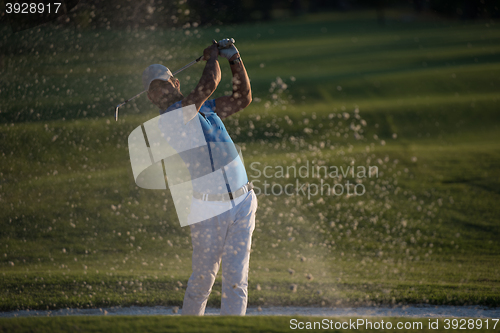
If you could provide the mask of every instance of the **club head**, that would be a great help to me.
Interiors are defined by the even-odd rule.
[[[118,105],[115,109],[115,121],[118,121],[118,117],[119,107]]]

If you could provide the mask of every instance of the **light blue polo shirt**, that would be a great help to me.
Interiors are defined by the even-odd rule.
[[[224,169],[224,176],[226,189],[216,186],[208,185],[208,182],[193,182],[193,190],[202,193],[224,193],[236,191],[248,182],[246,170],[235,146],[222,121],[215,111],[216,104],[214,99],[205,102],[201,107],[199,111],[193,119],[188,122],[199,121],[207,144],[194,150],[190,148],[189,152],[183,153],[182,140],[189,140],[189,138],[178,140],[171,140],[170,143],[179,154],[188,168],[191,175],[192,179],[200,179],[208,174],[217,170]],[[182,100],[173,104],[165,110],[159,113],[163,114],[178,109],[182,108]],[[209,164],[203,156],[209,156]]]

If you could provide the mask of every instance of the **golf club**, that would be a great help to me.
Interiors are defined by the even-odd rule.
[[[122,106],[146,92],[148,91],[146,90],[145,90],[121,103],[116,106],[115,111],[115,121],[118,121],[118,117],[119,109]],[[174,76],[182,71],[199,62],[203,57],[203,55],[194,60],[171,74]],[[218,44],[217,40],[213,40],[213,44]]]

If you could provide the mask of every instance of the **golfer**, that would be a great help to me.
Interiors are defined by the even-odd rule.
[[[247,306],[249,260],[252,234],[255,227],[255,215],[257,208],[257,201],[252,184],[248,180],[244,165],[221,119],[225,118],[243,109],[250,104],[252,98],[249,78],[233,39],[225,39],[206,48],[203,55],[206,65],[198,85],[189,95],[185,96],[181,93],[179,80],[173,76],[168,68],[157,64],[149,66],[143,73],[143,83],[150,101],[160,109],[161,118],[159,122],[160,129],[171,146],[178,152],[185,163],[193,180],[193,195],[189,219],[196,222],[189,222],[193,249],[192,260],[192,274],[188,282],[182,309],[182,315],[204,315],[206,304],[218,271],[222,266],[222,284],[221,315],[245,315]],[[208,100],[222,79],[218,58],[225,58],[229,62],[232,73],[233,95]],[[182,128],[191,125],[200,127],[207,144],[200,146],[193,144],[197,137],[183,133]],[[167,116],[169,112],[177,112],[180,108],[193,110],[193,115],[174,125]],[[223,183],[211,181],[199,182],[217,174]],[[219,214],[221,207],[229,207]],[[205,219],[199,217],[204,214],[210,218]],[[192,153],[180,153],[186,151]]]

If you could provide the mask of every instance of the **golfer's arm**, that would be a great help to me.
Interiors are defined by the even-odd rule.
[[[242,60],[239,64],[230,65],[232,73],[233,92],[231,96],[224,96],[216,99],[216,112],[220,118],[225,118],[247,107],[252,101],[250,81]]]
[[[197,111],[199,111],[204,102],[210,97],[217,87],[221,79],[221,72],[220,67],[218,61],[216,57],[209,59],[205,67],[201,78],[198,84],[194,90],[187,96],[182,100],[182,105],[185,107],[194,104],[196,107]]]

